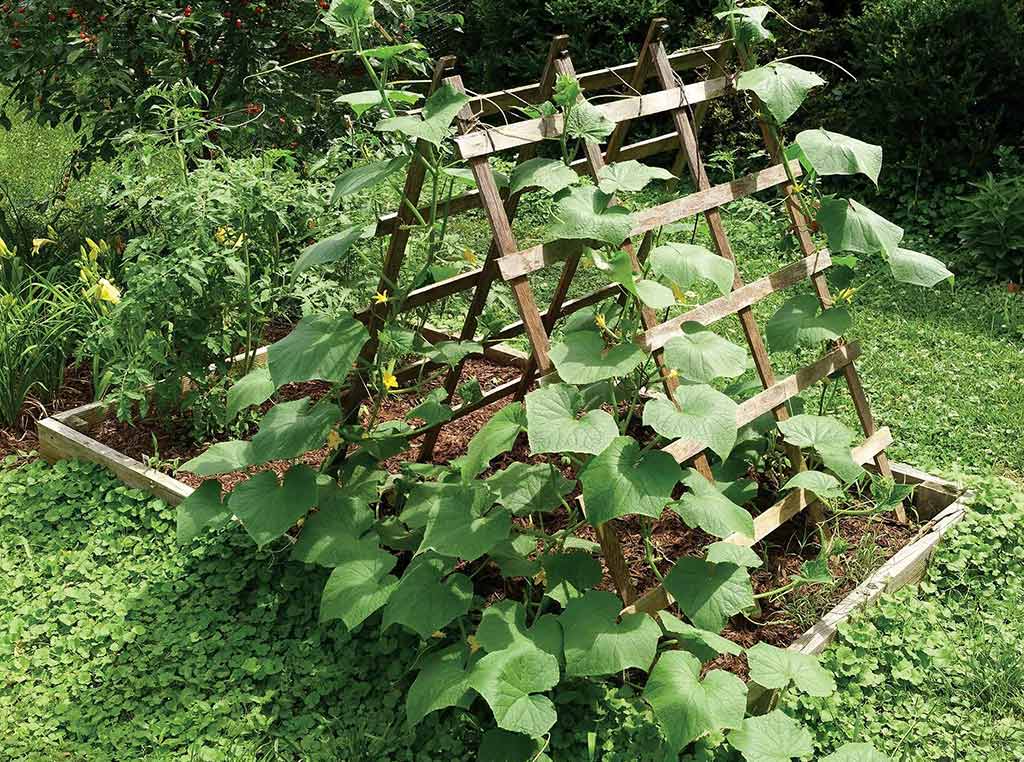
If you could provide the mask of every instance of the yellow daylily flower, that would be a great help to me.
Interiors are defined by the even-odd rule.
[[[841,290],[837,295],[837,301],[841,302],[852,303],[853,300],[859,288],[849,287]]]
[[[223,244],[226,239],[226,232],[224,227],[219,227],[214,233],[214,237],[217,243]]]
[[[94,241],[90,238],[86,236],[86,242],[89,247],[88,257],[91,262],[96,262],[101,251],[101,247]]]
[[[121,300],[121,292],[115,285],[105,278],[101,278],[97,285],[97,295],[100,300],[112,303],[117,305]]]
[[[388,291],[385,289],[384,291],[376,293],[373,299],[376,304],[385,304],[389,301]]]
[[[12,258],[16,255],[8,248],[6,244],[2,238],[0,238],[0,259],[7,259]]]
[[[42,248],[47,245],[56,243],[56,241],[51,239],[45,238],[34,238],[33,241],[32,255],[38,255]]]
[[[328,433],[327,440],[327,444],[330,449],[337,449],[342,443],[342,438],[336,430],[332,430]]]
[[[382,382],[385,390],[390,390],[398,387],[398,380],[392,371],[386,369],[382,371]]]

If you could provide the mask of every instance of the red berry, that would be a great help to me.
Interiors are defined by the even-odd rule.
[[[98,17],[98,19],[100,23],[104,23],[107,18],[107,14],[103,14]]]
[[[243,27],[243,23],[241,19],[236,19],[235,21],[235,25],[237,29],[241,29]]]
[[[51,12],[51,13],[48,14],[48,20],[51,22],[55,22],[57,18],[55,14]]]
[[[183,14],[185,17],[190,17],[192,14],[192,9],[191,5],[186,5],[184,9]]]
[[[16,49],[20,49],[22,47],[22,43],[21,42],[18,38],[13,38],[10,44],[12,48]]]

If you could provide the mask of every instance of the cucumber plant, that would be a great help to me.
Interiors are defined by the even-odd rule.
[[[725,539],[754,536],[752,516],[744,507],[758,491],[749,468],[779,436],[802,450],[812,469],[795,475],[781,490],[807,489],[832,502],[866,475],[850,456],[853,432],[831,416],[801,413],[777,424],[770,415],[738,430],[732,384],[749,366],[745,350],[700,324],[685,324],[663,349],[671,394],[650,393],[661,373],[635,341],[642,306],[663,310],[686,303],[698,281],[726,295],[733,284],[733,264],[702,247],[660,239],[638,273],[621,247],[634,225],[633,214],[614,200],[672,175],[636,161],[613,163],[589,184],[568,167],[581,141],[601,142],[614,126],[584,99],[574,78],[563,76],[537,114],[564,116],[558,158],[525,161],[506,179],[511,193],[532,187],[552,197],[555,211],[548,238],[577,244],[621,296],[570,316],[549,353],[559,377],[500,409],[469,441],[464,455],[444,465],[408,463],[392,474],[381,463],[409,448],[412,439],[453,416],[445,394],[423,374],[401,389],[394,363],[417,354],[451,366],[481,346],[473,342],[428,343],[398,310],[378,311],[380,343],[367,354],[369,332],[353,315],[311,314],[268,350],[268,363],[239,380],[229,392],[233,414],[270,399],[285,385],[315,380],[332,385],[332,394],[278,403],[265,415],[253,439],[217,443],[183,468],[204,477],[290,460],[282,480],[271,470],[258,471],[225,495],[217,479],[208,479],[178,508],[178,538],[187,543],[206,529],[239,522],[258,545],[279,544],[297,561],[332,568],[321,600],[321,619],[352,627],[406,628],[423,642],[404,708],[412,726],[434,711],[466,711],[493,715],[483,758],[542,760],[558,714],[551,692],[567,679],[638,681],[663,734],[658,759],[731,750],[750,761],[804,758],[814,752],[809,732],[773,705],[768,713],[747,717],[747,686],[731,672],[704,668],[711,659],[744,650],[720,634],[731,617],[757,610],[749,572],[763,561],[753,550]],[[930,286],[950,275],[940,262],[899,247],[904,232],[856,201],[825,195],[820,182],[829,175],[861,173],[877,181],[881,149],[822,129],[803,132],[787,147],[781,128],[821,78],[782,60],[755,67],[752,50],[768,36],[766,5],[725,10],[745,66],[735,80],[786,155],[805,164],[806,177],[792,183],[795,201],[849,267],[860,257],[881,255],[899,280]],[[405,47],[366,48],[374,16],[370,0],[334,0],[327,22],[348,39],[376,89],[341,97],[360,114],[382,112],[375,129],[389,140],[390,155],[338,178],[339,197],[392,179],[413,161],[423,161],[433,208],[411,231],[434,253],[444,250],[444,201],[465,171],[452,156],[452,122],[468,98],[445,84],[430,96],[419,113],[400,112],[418,99],[388,81]],[[603,571],[593,533],[611,520],[627,517],[641,530],[647,568],[676,602],[678,612],[632,613],[602,585]],[[766,330],[772,351],[787,351],[841,339],[852,318],[843,306],[820,310],[815,299],[797,295],[777,310]],[[832,678],[814,659],[760,644],[745,652],[753,679],[767,688],[824,696],[835,690]],[[650,533],[666,509],[717,539],[703,555],[658,564]],[[332,266],[363,239],[358,227],[306,249],[294,269]],[[714,481],[679,465],[660,445],[679,438],[696,440],[712,454]],[[355,364],[367,395],[359,416],[345,419],[338,401]],[[787,588],[829,581],[826,558],[806,565]],[[401,420],[381,419],[388,398],[407,394],[419,401]],[[531,461],[491,466],[523,437],[528,444]],[[833,760],[881,758],[860,744],[828,757]],[[374,301],[399,305],[410,287],[396,283]],[[307,452],[329,450],[319,470],[306,463]]]

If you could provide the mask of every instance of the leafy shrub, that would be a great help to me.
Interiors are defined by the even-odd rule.
[[[1024,95],[1018,83],[1024,57],[1024,5],[1003,0],[870,0],[861,14],[851,17],[844,31],[849,43],[841,61],[859,78],[855,84],[836,78],[834,115],[846,118],[848,127],[883,145],[888,161],[913,184],[921,173],[923,186],[949,178],[949,169],[983,167],[990,163],[994,147],[1017,140],[1024,129]]]
[[[983,181],[972,184],[976,191],[964,199],[959,222],[959,235],[968,256],[967,262],[976,270],[986,275],[1007,279],[1019,283],[1024,280],[1024,174],[1011,175],[997,179],[990,173]]]

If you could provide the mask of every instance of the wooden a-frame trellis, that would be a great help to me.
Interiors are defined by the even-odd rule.
[[[660,227],[703,214],[718,255],[736,262],[719,210],[726,203],[775,187],[781,193],[803,258],[753,282],[744,284],[736,270],[732,292],[662,323],[645,307],[641,314],[644,330],[635,340],[659,363],[663,347],[688,321],[709,325],[734,314],[739,318],[763,391],[739,405],[736,425],[743,426],[769,411],[780,421],[788,418],[788,400],[835,372],[844,375],[866,440],[851,452],[857,464],[873,463],[885,477],[892,474],[884,449],[893,441],[887,428],[877,429],[854,363],[861,351],[856,343],[835,342],[824,356],[785,379],[777,380],[752,308],[766,296],[809,279],[822,309],[833,306],[824,272],[831,264],[829,252],[815,248],[806,219],[792,193],[790,177],[802,172],[796,161],[785,167],[772,131],[763,122],[760,126],[773,165],[728,183],[712,186],[706,174],[697,139],[700,118],[711,100],[736,92],[723,66],[733,47],[725,43],[668,55],[663,40],[668,24],[661,18],[651,24],[637,62],[578,76],[583,91],[623,84],[631,93],[597,107],[617,125],[604,151],[589,142],[572,168],[595,178],[605,163],[653,155],[669,149],[678,150],[675,172],[688,171],[697,192],[635,213],[631,238],[622,245],[638,271],[652,244],[652,233]],[[453,201],[449,213],[482,207],[492,230],[492,242],[480,269],[410,292],[402,308],[409,309],[471,289],[476,289],[458,339],[473,339],[491,284],[499,277],[511,287],[521,318],[489,338],[499,340],[525,332],[533,349],[520,377],[487,392],[481,400],[455,408],[456,417],[509,396],[522,397],[538,375],[546,382],[558,377],[549,355],[549,336],[558,318],[621,293],[615,283],[583,297],[565,301],[583,249],[553,243],[519,249],[511,225],[521,194],[502,197],[487,157],[517,148],[519,163],[534,156],[539,142],[561,134],[560,116],[489,126],[482,119],[525,100],[535,103],[548,99],[557,75],[574,73],[565,36],[553,40],[541,80],[536,85],[474,97],[459,114],[456,154],[469,165],[478,190]],[[612,521],[597,527],[605,562],[628,611],[657,611],[673,602],[661,585],[637,598]],[[377,231],[391,234],[382,287],[396,282],[424,174],[421,163],[414,161],[406,181],[404,204],[396,216],[380,220]],[[754,519],[754,538],[733,536],[728,541],[747,545],[759,541],[797,513],[816,506],[815,495],[797,489]],[[661,114],[672,118],[673,133],[625,146],[625,141],[632,120]],[[540,311],[529,282],[530,274],[563,261],[561,277],[546,311]],[[712,476],[703,444],[679,439],[662,448],[681,464],[690,463],[708,478]],[[684,85],[677,73],[710,63],[713,78]],[[435,71],[434,87],[443,81],[463,91],[460,76],[443,76],[450,61],[442,61]],[[451,397],[461,376],[461,364],[448,374],[444,388]],[[787,448],[794,470],[804,468],[798,448]],[[664,388],[671,393],[678,382],[662,372]],[[437,429],[427,438],[421,454],[429,455]],[[369,312],[365,317],[372,330],[378,316]],[[658,89],[644,92],[650,79],[656,80]]]

